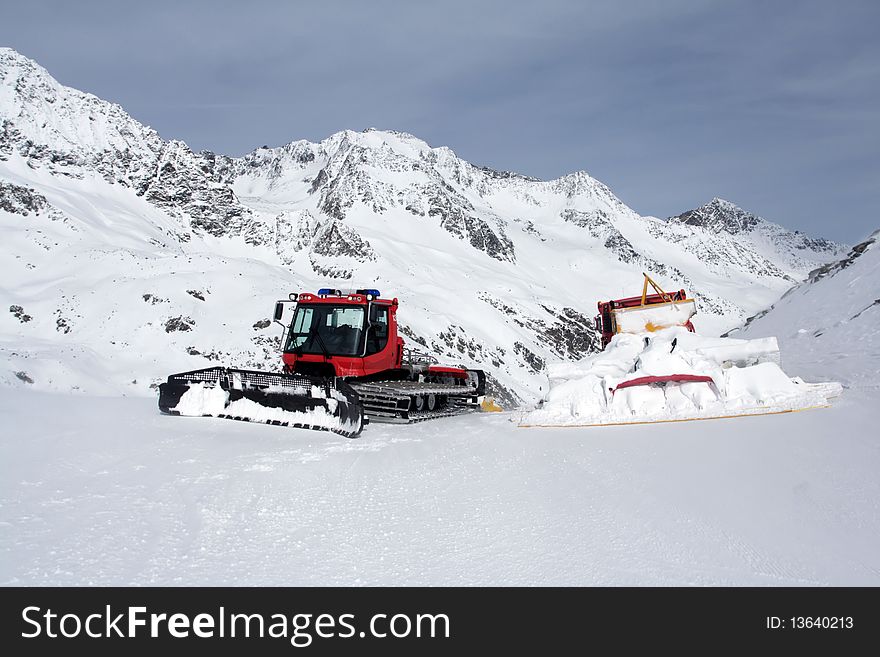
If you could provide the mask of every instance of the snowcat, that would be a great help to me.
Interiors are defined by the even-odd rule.
[[[638,333],[653,332],[673,326],[682,326],[694,333],[694,327],[690,320],[696,313],[696,305],[694,299],[688,298],[684,289],[671,293],[664,292],[658,284],[644,272],[642,295],[598,303],[599,314],[595,318],[595,329],[600,333],[603,350],[608,344],[614,335],[620,333]],[[655,294],[648,294],[649,283],[654,290]]]
[[[397,324],[398,298],[383,299],[377,289],[360,289],[348,294],[336,289],[322,288],[316,293],[289,294],[289,299],[276,302],[273,320],[284,328],[281,341],[283,372],[265,372],[216,367],[174,374],[159,386],[159,410],[172,415],[211,416],[334,432],[349,437],[356,437],[368,421],[410,423],[476,410],[485,391],[484,371],[437,364],[429,355],[406,349]],[[290,325],[282,323],[286,303],[295,307]]]

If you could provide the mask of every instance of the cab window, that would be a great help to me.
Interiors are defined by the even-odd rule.
[[[370,325],[367,338],[367,345],[366,354],[369,355],[377,353],[383,350],[387,344],[389,334],[388,315],[389,308],[383,305],[373,304],[370,310]]]

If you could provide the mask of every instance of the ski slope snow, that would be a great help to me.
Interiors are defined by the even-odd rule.
[[[370,425],[358,441],[318,432],[215,419],[161,416],[150,399],[77,396],[10,390],[0,398],[0,411],[8,428],[0,440],[0,585],[880,585],[879,451],[875,437],[876,398],[852,391],[831,409],[786,415],[664,425],[583,429],[516,429],[514,413],[476,414],[406,426]]]

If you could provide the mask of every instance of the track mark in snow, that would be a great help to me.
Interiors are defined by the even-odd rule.
[[[271,472],[276,469],[276,465],[273,461],[272,463],[262,462],[249,466],[244,469],[247,472]]]

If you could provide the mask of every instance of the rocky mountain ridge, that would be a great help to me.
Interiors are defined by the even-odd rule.
[[[320,142],[296,141],[277,148],[262,147],[240,158],[190,150],[182,141],[165,140],[116,105],[58,83],[39,65],[8,48],[0,50],[0,228],[17,250],[4,255],[11,272],[5,285],[12,304],[34,319],[26,325],[12,311],[0,323],[0,336],[20,354],[41,353],[47,368],[60,357],[53,348],[59,339],[83,353],[100,353],[124,343],[149,357],[145,360],[125,356],[124,376],[153,382],[168,368],[179,370],[220,359],[256,366],[275,366],[277,338],[263,322],[273,298],[330,283],[337,287],[376,286],[401,299],[401,317],[410,340],[442,358],[489,370],[498,394],[512,404],[535,397],[542,385],[542,365],[552,359],[575,359],[597,348],[591,319],[598,299],[632,294],[645,270],[670,289],[685,287],[698,298],[700,330],[714,333],[734,326],[771,303],[814,268],[842,253],[842,246],[785,229],[720,200],[668,220],[640,216],[584,171],[547,181],[473,165],[445,147],[433,148],[413,135],[389,130],[341,131]],[[108,303],[83,304],[98,289]],[[211,289],[200,300],[186,292]],[[77,367],[64,361],[72,382]],[[27,375],[40,386],[48,377]],[[44,295],[54,287],[64,296]]]

